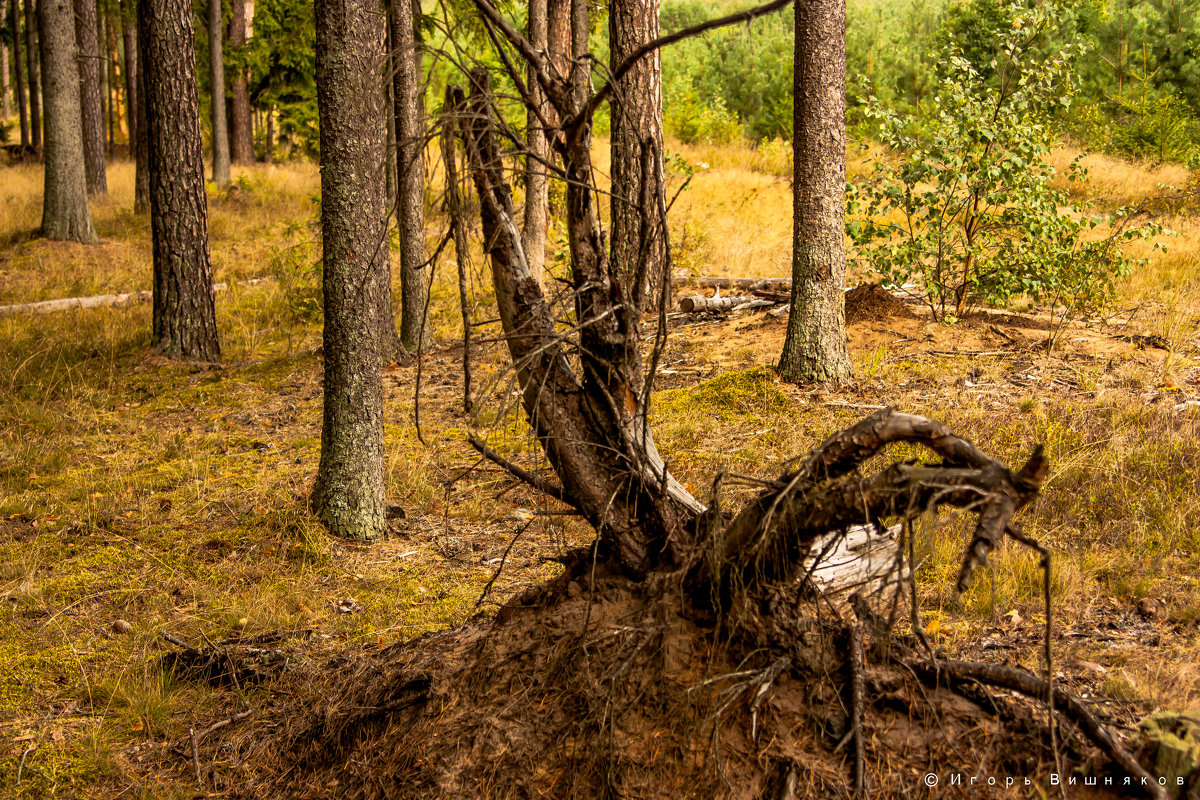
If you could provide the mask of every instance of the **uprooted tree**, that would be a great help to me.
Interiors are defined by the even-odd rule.
[[[585,519],[597,531],[593,545],[566,558],[562,576],[511,599],[495,617],[480,616],[459,628],[397,645],[309,680],[320,710],[289,715],[271,736],[244,732],[242,792],[262,796],[429,797],[797,797],[908,793],[926,771],[974,773],[981,761],[1023,775],[1064,758],[1078,764],[1094,745],[1126,775],[1147,776],[1118,740],[1072,697],[1030,673],[1003,667],[944,661],[924,651],[914,610],[912,644],[890,635],[906,574],[896,525],[949,505],[977,517],[957,578],[960,591],[1006,535],[1031,545],[1012,519],[1036,494],[1048,468],[1040,448],[1015,472],[933,420],[885,410],[832,437],[761,486],[757,495],[735,512],[722,507],[719,475],[707,507],[674,479],[655,445],[648,419],[652,378],[661,348],[662,322],[645,370],[640,345],[645,264],[613,265],[605,246],[591,159],[591,116],[635,59],[676,38],[785,7],[784,0],[646,43],[613,69],[608,85],[590,93],[582,70],[564,75],[486,0],[474,3],[497,43],[509,78],[535,116],[544,95],[555,115],[539,120],[562,164],[570,255],[570,308],[560,320],[526,259],[499,141],[519,142],[496,114],[487,70],[471,70],[469,93],[451,91],[449,98],[476,192],[497,303],[525,415],[558,480],[526,471],[472,438],[479,452]],[[895,442],[922,445],[933,457],[866,472],[869,460]],[[987,685],[1003,686],[1049,704],[1052,736],[1034,705],[987,693]],[[586,37],[586,4],[576,2],[573,32]],[[521,79],[528,73],[539,83],[536,95]],[[814,573],[827,572],[819,592]]]

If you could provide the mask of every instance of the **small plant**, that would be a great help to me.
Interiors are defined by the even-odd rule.
[[[914,117],[897,114],[871,102],[867,113],[880,121],[880,138],[897,156],[877,160],[868,179],[847,187],[848,232],[859,251],[885,282],[906,288],[923,300],[940,322],[960,318],[975,303],[1004,304],[1022,296],[1053,303],[1067,320],[1111,302],[1115,282],[1141,263],[1124,255],[1121,245],[1131,239],[1150,237],[1161,231],[1156,225],[1132,226],[1137,209],[1124,208],[1107,215],[1091,215],[1085,205],[1072,205],[1068,192],[1050,186],[1057,172],[1046,160],[1054,141],[1050,121],[1057,108],[1069,106],[1075,84],[1069,67],[1083,49],[1070,43],[1048,53],[1038,45],[1047,29],[1054,25],[1054,7],[1031,9],[1013,8],[1009,23],[997,30],[996,56],[983,72],[959,51],[951,51],[943,92],[930,99],[924,129]],[[1067,175],[1071,182],[1087,181],[1087,172],[1076,159]],[[1095,230],[1109,225],[1109,235],[1096,241]]]

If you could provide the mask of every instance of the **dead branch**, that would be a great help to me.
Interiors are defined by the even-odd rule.
[[[1055,703],[1095,744],[1130,776],[1138,779],[1155,800],[1166,800],[1167,796],[1158,783],[1112,733],[1073,695],[1061,689],[1054,689],[1051,695],[1050,686],[1046,681],[1028,672],[1008,666],[970,662],[941,660],[937,663],[913,659],[902,662],[917,675],[936,684],[948,681],[961,683],[977,681],[1013,690],[1044,702],[1047,697],[1053,696]]]
[[[810,552],[817,537],[857,525],[876,525],[876,521],[889,517],[905,518],[946,504],[976,511],[979,519],[959,573],[958,590],[965,590],[975,569],[1004,536],[1013,514],[1035,496],[1048,468],[1039,446],[1026,465],[1015,474],[937,421],[884,409],[826,440],[793,471],[783,473],[778,482],[783,488],[765,489],[705,546],[705,554],[692,565],[690,580],[700,592],[716,591],[710,599],[721,603],[740,587],[789,580]],[[942,457],[942,464],[928,465],[898,463],[874,475],[862,478],[852,471],[888,444],[899,441],[921,444]]]
[[[481,455],[504,469],[522,481],[541,492],[568,505],[574,505],[565,493],[563,489],[513,463],[494,451],[473,435],[469,433],[468,441]]]

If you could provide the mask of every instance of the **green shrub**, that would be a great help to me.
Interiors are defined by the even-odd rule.
[[[1067,191],[1050,186],[1056,170],[1045,161],[1054,142],[1052,123],[1055,108],[1070,105],[1074,84],[1069,68],[1081,48],[1067,44],[1056,51],[1040,52],[1034,48],[1039,33],[1053,25],[1054,7],[1017,11],[996,34],[998,55],[990,64],[989,75],[982,75],[960,51],[950,50],[942,91],[933,97],[920,124],[911,117],[872,105],[867,112],[880,121],[880,138],[896,155],[876,161],[870,177],[848,188],[848,232],[862,256],[886,283],[911,286],[940,321],[958,317],[973,303],[1003,304],[1023,294],[1061,307],[1068,316],[1103,306],[1112,299],[1115,279],[1127,275],[1137,262],[1123,255],[1121,244],[1131,239],[1148,237],[1161,230],[1155,225],[1132,226],[1135,209],[1121,209],[1107,216],[1092,216],[1086,206],[1072,205]],[[1070,181],[1084,181],[1088,178],[1078,161],[1070,167]],[[1088,233],[1107,222],[1110,234],[1096,242]]]

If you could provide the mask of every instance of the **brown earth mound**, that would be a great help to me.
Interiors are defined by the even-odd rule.
[[[913,318],[917,315],[903,299],[894,295],[878,285],[861,285],[845,293],[845,302],[846,324],[852,324],[866,320],[879,320],[891,318]]]
[[[845,658],[847,629],[827,613],[779,596],[759,600],[716,624],[690,609],[669,575],[639,583],[614,575],[589,576],[586,564],[577,574],[519,598],[494,618],[478,617],[460,628],[426,636],[347,663],[328,665],[288,703],[260,714],[226,742],[205,741],[207,779],[236,798],[600,798],[773,798],[854,796],[855,750],[851,737],[851,670]],[[918,679],[919,669],[870,664],[857,672],[865,687],[862,721],[866,786],[872,797],[944,796],[925,784],[926,775],[1026,776],[1045,787],[1054,768],[1043,726],[1044,711],[1010,693],[974,688],[957,691]],[[1074,764],[1081,760],[1080,743],[1070,739],[1059,747]],[[1002,795],[1001,787],[971,789],[974,797]],[[784,636],[794,643],[783,656],[772,643]]]

